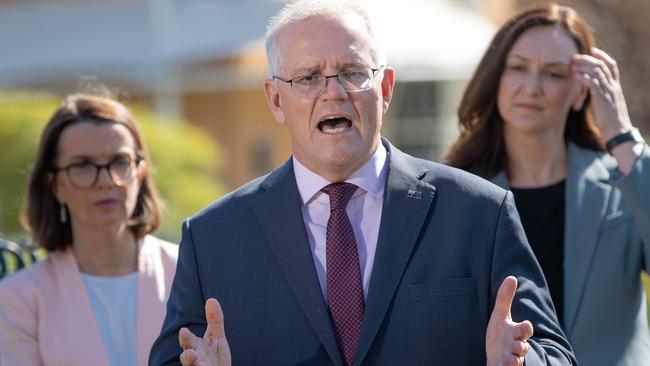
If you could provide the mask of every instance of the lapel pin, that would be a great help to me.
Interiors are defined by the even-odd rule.
[[[422,197],[422,192],[413,190],[408,190],[407,196],[408,198],[417,199],[421,199]]]

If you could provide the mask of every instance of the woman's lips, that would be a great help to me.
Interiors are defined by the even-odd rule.
[[[514,105],[515,107],[529,110],[540,111],[543,109],[542,106],[536,105],[537,104],[525,103],[515,103]]]
[[[118,201],[114,199],[106,199],[104,200],[97,201],[93,204],[96,206],[102,207],[111,206],[118,203]]]

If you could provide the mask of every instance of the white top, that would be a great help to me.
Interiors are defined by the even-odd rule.
[[[381,142],[372,157],[358,170],[344,181],[354,184],[359,187],[348,203],[346,210],[354,231],[358,249],[364,296],[367,296],[377,245],[387,171],[386,164],[387,152]],[[326,250],[326,228],[330,213],[329,196],[320,190],[331,183],[310,170],[303,165],[294,157],[293,162],[295,176],[303,204],[301,208],[310,246],[312,252],[317,273],[324,298],[327,299]]]
[[[136,366],[137,360],[137,301],[138,271],[127,275],[114,277],[104,277],[81,274],[102,338],[108,357],[111,366]]]

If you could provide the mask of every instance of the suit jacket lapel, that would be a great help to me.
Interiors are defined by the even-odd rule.
[[[564,263],[565,274],[564,282],[565,286],[564,291],[565,329],[569,337],[574,327],[584,290],[597,248],[600,229],[605,213],[611,190],[610,186],[602,182],[609,177],[609,173],[605,166],[596,157],[594,152],[581,150],[573,145],[569,145],[569,173],[567,180],[565,198],[565,206]]]
[[[294,292],[300,305],[324,346],[327,352],[336,365],[342,364],[329,316],[328,310],[325,304],[316,272],[301,211],[301,202],[293,170],[293,166],[290,160],[281,167],[269,175],[262,184],[263,192],[251,202],[251,207],[259,223],[267,238],[275,257]]]
[[[432,203],[436,188],[422,180],[426,174],[428,170],[414,159],[391,146],[388,142],[384,141],[389,153],[389,165],[376,254],[367,297],[365,311],[355,360],[357,365],[361,364],[371,345],[379,329],[404,273]]]

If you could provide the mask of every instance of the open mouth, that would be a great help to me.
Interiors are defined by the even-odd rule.
[[[352,121],[345,117],[337,116],[332,116],[324,119],[318,123],[318,129],[322,132],[328,134],[337,134],[345,132],[349,130],[352,126]]]

